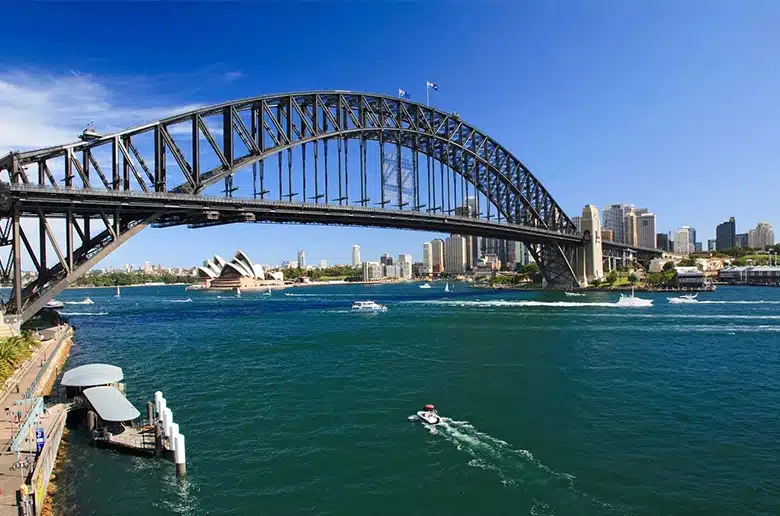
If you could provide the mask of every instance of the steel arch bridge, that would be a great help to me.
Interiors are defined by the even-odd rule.
[[[525,242],[551,287],[567,288],[577,283],[572,266],[575,249],[582,245],[582,235],[540,181],[509,150],[455,114],[394,97],[337,90],[262,96],[202,108],[130,129],[101,136],[87,129],[77,142],[32,151],[11,153],[0,160],[0,246],[8,249],[7,259],[0,261],[0,279],[11,282],[14,290],[4,309],[26,321],[54,296],[147,225],[201,227],[237,222],[284,222],[372,226],[440,231]],[[24,251],[38,274],[25,284],[21,268]],[[63,231],[54,230],[55,221],[65,226]]]

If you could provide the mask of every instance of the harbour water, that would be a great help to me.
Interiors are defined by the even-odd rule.
[[[68,462],[58,471],[56,507],[61,515],[270,514],[394,515],[398,514],[681,515],[777,514],[780,503],[780,289],[735,287],[699,294],[699,304],[670,305],[661,294],[637,294],[656,299],[653,308],[615,308],[617,294],[595,293],[579,298],[550,293],[475,290],[458,283],[448,295],[438,282],[429,290],[410,285],[312,287],[236,298],[215,293],[187,292],[181,287],[124,288],[118,300],[111,289],[69,290],[58,299],[73,302],[89,296],[94,305],[66,304],[62,311],[77,328],[69,366],[105,361],[124,368],[128,397],[140,408],[160,389],[187,439],[188,478],[175,479],[173,463],[119,455],[89,447],[79,432],[69,435]],[[427,403],[436,404],[445,422],[431,429],[406,418]],[[349,313],[352,300],[369,299],[389,305],[389,312],[367,316]]]

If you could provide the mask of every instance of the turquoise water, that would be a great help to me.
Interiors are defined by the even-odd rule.
[[[701,295],[697,305],[670,305],[662,295],[640,294],[656,300],[653,308],[616,308],[616,295],[595,293],[581,298],[561,294],[475,290],[459,283],[450,295],[438,284],[428,291],[412,285],[310,287],[266,296],[247,294],[239,299],[169,287],[125,288],[117,301],[110,289],[70,290],[59,298],[67,302],[90,296],[94,305],[68,304],[63,311],[78,330],[68,366],[104,361],[123,367],[129,396],[141,411],[156,389],[162,390],[187,441],[188,478],[176,480],[172,462],[119,455],[89,447],[80,433],[70,434],[69,461],[58,476],[60,514],[272,514],[393,515],[397,514],[682,515],[777,514],[780,507],[780,350],[780,289],[732,287]],[[442,425],[429,429],[406,418],[427,403],[435,403],[445,418]],[[354,299],[371,299],[390,305],[387,314],[366,315],[348,313]]]

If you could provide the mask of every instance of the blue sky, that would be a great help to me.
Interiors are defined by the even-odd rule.
[[[756,0],[748,3],[691,1],[501,2],[443,2],[189,3],[22,3],[6,8],[6,19],[18,20],[5,25],[0,73],[0,151],[69,142],[88,119],[105,128],[127,127],[192,106],[269,93],[322,89],[344,89],[393,94],[401,87],[424,102],[426,79],[440,84],[432,104],[456,112],[510,149],[536,174],[571,217],[586,204],[632,203],[656,212],[659,232],[692,224],[702,241],[714,237],[715,224],[735,215],[740,233],[763,221],[780,225],[780,175],[776,172],[780,135],[779,2]],[[227,255],[240,246],[261,264],[293,259],[298,249],[305,248],[309,261],[349,262],[352,243],[362,245],[364,259],[405,252],[420,260],[422,243],[436,235],[409,231],[248,224],[193,231],[182,228],[144,231],[102,262],[102,266],[151,261],[169,265],[189,265],[216,253]],[[44,20],[40,30],[25,20]]]

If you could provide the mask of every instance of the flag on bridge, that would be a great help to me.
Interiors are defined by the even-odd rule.
[[[401,98],[410,99],[410,94],[401,89],[398,89],[398,96]]]
[[[438,85],[429,81],[427,81],[427,88],[431,88],[435,90],[436,91],[440,90],[439,89]]]

